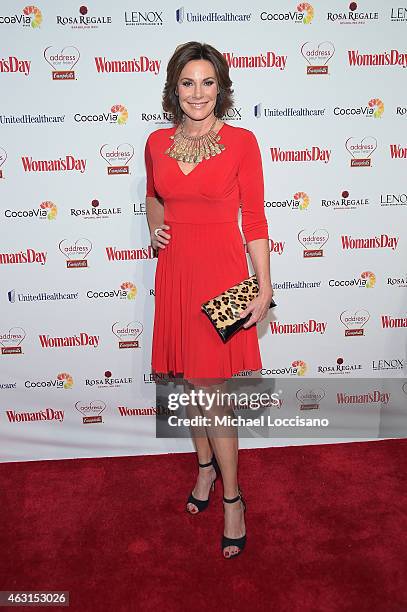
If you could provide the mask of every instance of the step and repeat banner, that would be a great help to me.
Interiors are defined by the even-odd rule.
[[[2,461],[158,453],[193,449],[190,440],[155,439],[156,394],[150,368],[156,255],[151,248],[145,208],[144,144],[149,133],[172,123],[160,107],[168,60],[177,45],[192,40],[210,43],[223,53],[230,67],[236,102],[223,120],[254,131],[261,148],[265,180],[265,210],[269,223],[272,278],[278,307],[258,327],[263,365],[260,376],[293,379],[301,393],[311,392],[306,379],[318,380],[319,389],[334,378],[345,394],[348,379],[365,379],[364,390],[374,405],[380,379],[395,379],[401,398],[407,399],[403,377],[406,373],[407,203],[407,2],[316,0],[306,4],[294,1],[196,3],[91,1],[84,5],[70,1],[39,0],[37,5],[5,0],[0,5],[0,271],[1,275],[0,366],[0,429]]]

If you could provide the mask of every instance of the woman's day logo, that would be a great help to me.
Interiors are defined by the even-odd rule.
[[[307,75],[328,75],[328,63],[332,58],[335,53],[335,47],[331,41],[327,41],[321,42],[317,45],[307,40],[301,47],[301,53],[307,62],[308,63],[306,71]]]
[[[86,238],[80,238],[75,241],[67,239],[62,240],[59,244],[59,249],[63,255],[67,258],[66,264],[68,268],[83,268],[88,267],[88,262],[86,258],[92,249],[92,242]]]
[[[130,323],[123,324],[119,322],[115,322],[112,326],[112,332],[119,340],[118,344],[120,349],[129,348],[140,348],[138,337],[142,334],[143,330],[143,326],[139,321],[129,322]]]
[[[303,253],[303,257],[306,258],[323,257],[323,251],[322,246],[327,242],[329,238],[329,234],[327,230],[323,229],[317,229],[312,232],[305,230],[301,230],[298,234],[298,241],[303,245],[304,249]]]
[[[357,137],[351,137],[346,140],[345,146],[351,157],[351,167],[371,167],[371,156],[377,147],[377,141],[375,137],[367,136],[361,139]]]
[[[43,51],[44,58],[53,70],[52,71],[52,80],[75,80],[75,73],[73,69],[79,60],[80,56],[80,53],[77,47],[73,46],[67,46],[59,50],[53,46],[49,46]]]
[[[364,309],[352,311],[348,310],[344,311],[340,314],[340,319],[342,323],[345,327],[345,337],[350,336],[364,336],[364,327],[370,318],[370,313]]]
[[[129,174],[129,169],[128,165],[134,154],[134,146],[128,143],[121,143],[120,145],[114,146],[107,144],[102,145],[100,152],[101,157],[107,162],[107,175],[118,175]]]
[[[20,327],[11,327],[8,331],[4,332],[0,331],[0,337],[1,353],[2,355],[15,354],[22,354],[22,347],[21,345],[27,335],[24,329]]]

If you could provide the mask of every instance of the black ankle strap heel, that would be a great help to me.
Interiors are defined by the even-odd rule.
[[[239,538],[230,538],[223,535],[222,536],[221,546],[223,554],[224,549],[230,546],[234,546],[239,548],[239,552],[229,556],[230,557],[223,557],[229,559],[238,556],[243,550],[245,546],[247,538],[246,534]],[[242,503],[244,512],[246,512],[246,504],[243,498],[241,490],[239,489],[238,495],[233,499],[223,497],[223,501],[230,504],[235,503],[240,500]]]
[[[210,498],[206,500],[200,500],[195,498],[191,492],[187,501],[187,506],[189,503],[194,504],[197,508],[199,512],[191,512],[186,508],[187,512],[191,514],[196,514],[205,510],[208,506]],[[198,462],[199,468],[204,468],[212,466],[214,467],[216,472],[216,476],[211,486],[211,490],[214,491],[215,487],[215,481],[220,471],[216,459],[215,455],[213,455],[211,461],[207,463],[203,464]]]

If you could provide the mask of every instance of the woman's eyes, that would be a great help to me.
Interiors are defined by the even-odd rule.
[[[194,84],[190,81],[186,81],[181,84],[184,86],[188,86]],[[204,85],[210,86],[214,84],[214,81],[206,81],[205,80]]]

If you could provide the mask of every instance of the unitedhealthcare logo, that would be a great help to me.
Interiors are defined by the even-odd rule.
[[[262,115],[262,104],[260,103],[254,106],[254,114],[256,118],[260,118]]]
[[[184,7],[182,7],[176,10],[176,20],[178,23],[182,23],[184,22],[185,14]]]
[[[9,302],[14,303],[15,301],[15,289],[8,291],[7,295],[8,297]]]

